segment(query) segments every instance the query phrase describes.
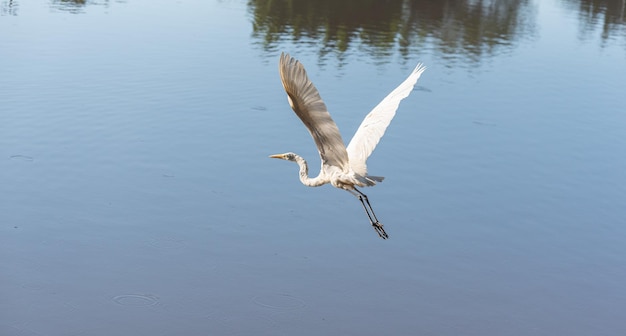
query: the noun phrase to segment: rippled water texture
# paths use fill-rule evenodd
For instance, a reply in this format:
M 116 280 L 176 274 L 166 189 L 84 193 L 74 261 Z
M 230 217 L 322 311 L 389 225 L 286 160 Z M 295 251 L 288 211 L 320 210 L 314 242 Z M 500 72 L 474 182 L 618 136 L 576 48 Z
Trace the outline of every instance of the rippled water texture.
M 626 147 L 625 126 L 626 32 L 624 1 L 559 0 L 537 1 L 321 1 L 0 0 L 0 325 L 0 335 L 518 335 L 623 335 L 626 331 Z M 293 151 L 309 160 L 312 175 L 318 174 L 319 156 L 307 131 L 289 107 L 276 70 L 282 50 L 301 60 L 348 142 L 365 115 L 421 61 L 428 66 L 411 95 L 403 101 L 393 122 L 368 163 L 369 173 L 387 177 L 377 187 L 364 189 L 391 239 L 379 240 L 354 196 L 331 187 L 307 188 L 300 184 L 295 164 L 267 158 L 271 154 Z

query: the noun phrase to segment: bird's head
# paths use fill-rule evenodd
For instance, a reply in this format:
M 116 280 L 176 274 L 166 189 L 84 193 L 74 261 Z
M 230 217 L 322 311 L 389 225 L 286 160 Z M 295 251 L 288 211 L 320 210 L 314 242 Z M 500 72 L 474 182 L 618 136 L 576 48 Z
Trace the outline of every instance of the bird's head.
M 290 161 L 296 161 L 296 155 L 295 153 L 287 152 L 289 153 L 271 155 L 268 157 L 273 158 L 280 159 Z

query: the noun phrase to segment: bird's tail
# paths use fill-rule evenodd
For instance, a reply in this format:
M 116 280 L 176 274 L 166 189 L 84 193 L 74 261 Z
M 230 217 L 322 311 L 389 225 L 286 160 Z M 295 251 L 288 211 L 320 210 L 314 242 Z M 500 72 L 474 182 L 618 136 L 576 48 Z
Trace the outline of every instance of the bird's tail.
M 384 177 L 379 176 L 375 176 L 365 175 L 367 176 L 363 177 L 360 178 L 361 182 L 365 184 L 365 186 L 372 186 L 376 185 L 377 182 L 382 182 L 384 178 Z
M 380 176 L 375 176 L 367 175 L 366 178 L 367 179 L 378 182 L 382 182 L 384 179 L 384 177 Z

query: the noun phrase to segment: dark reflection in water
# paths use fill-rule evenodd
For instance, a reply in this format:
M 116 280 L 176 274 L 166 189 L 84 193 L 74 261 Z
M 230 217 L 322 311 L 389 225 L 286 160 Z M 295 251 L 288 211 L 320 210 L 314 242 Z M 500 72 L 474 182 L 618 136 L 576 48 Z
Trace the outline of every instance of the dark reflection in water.
M 414 0 L 364 1 L 359 0 L 341 1 L 325 0 L 321 1 L 255 0 L 248 3 L 253 16 L 253 36 L 266 51 L 278 48 L 278 44 L 285 39 L 319 45 L 320 57 L 333 52 L 339 55 L 347 52 L 352 48 L 361 50 L 378 59 L 383 59 L 397 51 L 405 58 L 411 54 L 420 53 L 420 49 L 429 47 L 453 60 L 462 58 L 476 63 L 483 57 L 508 49 L 523 38 L 532 37 L 535 33 L 535 6 L 529 1 L 426 1 Z
M 110 0 L 51 0 L 51 7 L 56 10 L 67 12 L 75 14 L 79 14 L 84 13 L 86 6 L 91 5 L 110 7 Z
M 2 1 L 0 7 L 0 11 L 1 15 L 11 15 L 16 16 L 18 13 L 18 2 L 13 0 L 8 0 L 6 1 Z
M 450 67 L 460 62 L 473 64 L 498 54 L 508 52 L 525 39 L 534 39 L 536 35 L 537 4 L 531 1 L 494 0 L 490 1 L 449 0 L 445 1 L 404 0 L 374 1 L 351 0 L 341 1 L 326 0 L 316 1 L 293 0 L 252 0 L 247 4 L 253 17 L 253 39 L 265 51 L 276 51 L 282 42 L 291 41 L 316 49 L 321 59 L 328 54 L 336 54 L 338 58 L 356 48 L 361 53 L 366 53 L 382 62 L 397 51 L 406 59 L 410 55 L 425 53 L 424 48 L 432 48 Z M 598 22 L 602 22 L 602 39 L 608 39 L 612 34 L 624 36 L 624 0 L 609 1 L 605 0 L 570 0 L 565 3 L 578 10 L 582 36 L 593 33 L 598 27 Z
M 580 25 L 580 37 L 584 40 L 591 40 L 600 27 L 601 33 L 602 44 L 606 44 L 606 40 L 617 37 L 624 39 L 626 38 L 626 28 L 624 21 L 626 10 L 626 0 L 568 0 L 566 2 L 570 8 L 577 11 Z
M 50 7 L 55 10 L 76 14 L 82 14 L 85 12 L 85 8 L 90 5 L 102 6 L 108 8 L 111 2 L 110 0 L 50 0 Z M 10 15 L 17 16 L 18 14 L 19 2 L 16 0 L 5 0 L 0 3 L 0 15 Z M 125 3 L 125 0 L 119 0 L 115 3 Z

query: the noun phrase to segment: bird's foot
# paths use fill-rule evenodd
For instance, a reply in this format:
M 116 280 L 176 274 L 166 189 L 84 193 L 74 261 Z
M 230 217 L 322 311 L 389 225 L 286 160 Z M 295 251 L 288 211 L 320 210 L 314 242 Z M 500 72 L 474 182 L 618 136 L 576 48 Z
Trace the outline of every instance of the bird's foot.
M 387 233 L 385 231 L 382 224 L 381 223 L 377 221 L 376 223 L 372 223 L 372 225 L 375 230 L 381 239 L 388 239 L 389 237 Z

